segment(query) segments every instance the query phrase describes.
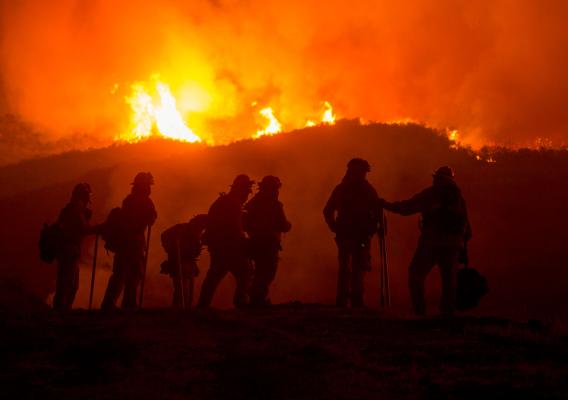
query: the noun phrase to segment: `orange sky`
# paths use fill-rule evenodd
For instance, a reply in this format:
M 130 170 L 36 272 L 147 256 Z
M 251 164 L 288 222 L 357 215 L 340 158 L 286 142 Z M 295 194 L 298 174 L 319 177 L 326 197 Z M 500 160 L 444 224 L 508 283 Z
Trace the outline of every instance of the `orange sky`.
M 340 117 L 389 121 L 407 117 L 441 127 L 457 127 L 468 142 L 479 144 L 531 145 L 539 137 L 549 138 L 557 145 L 568 143 L 568 114 L 565 109 L 568 81 L 565 76 L 568 66 L 568 1 L 479 0 L 474 2 L 453 0 L 392 2 L 388 1 L 222 1 L 152 1 L 136 2 L 121 0 L 63 0 L 44 2 L 29 0 L 1 0 L 0 49 L 1 73 L 0 113 L 16 113 L 48 139 L 60 139 L 79 134 L 87 135 L 80 147 L 111 140 L 128 126 L 129 109 L 124 100 L 134 82 L 147 81 L 156 73 L 169 84 L 190 128 L 219 142 L 251 136 L 259 127 L 258 107 L 272 106 L 284 129 L 298 128 L 322 110 L 323 101 L 329 100 Z

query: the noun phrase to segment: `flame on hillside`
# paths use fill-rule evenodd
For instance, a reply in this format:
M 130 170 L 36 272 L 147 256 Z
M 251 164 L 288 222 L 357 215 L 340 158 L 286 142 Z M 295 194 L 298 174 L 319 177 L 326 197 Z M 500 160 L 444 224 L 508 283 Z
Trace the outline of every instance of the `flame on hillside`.
M 331 105 L 328 101 L 325 101 L 324 104 L 325 109 L 324 113 L 322 117 L 322 123 L 331 125 L 335 124 L 336 117 L 335 117 L 332 106 Z
M 324 125 L 334 125 L 336 121 L 336 116 L 334 113 L 332 105 L 327 101 L 324 101 L 324 110 L 321 119 L 321 124 Z M 318 123 L 313 120 L 308 120 L 305 126 L 308 127 L 313 127 L 318 125 Z
M 119 135 L 118 140 L 130 142 L 135 142 L 146 139 L 154 135 L 187 142 L 201 142 L 201 138 L 195 134 L 192 130 L 186 123 L 177 107 L 176 100 L 172 94 L 168 84 L 156 79 L 150 84 L 136 83 L 131 86 L 132 92 L 125 99 L 131 110 L 130 125 L 127 132 Z
M 153 136 L 158 136 L 192 143 L 205 141 L 209 144 L 218 144 L 214 141 L 209 139 L 213 136 L 208 132 L 195 133 L 189 126 L 178 106 L 178 102 L 172 93 L 170 86 L 156 75 L 148 82 L 137 82 L 131 85 L 129 95 L 125 96 L 125 100 L 131 110 L 130 121 L 127 131 L 115 138 L 120 141 L 137 142 L 145 140 Z M 265 136 L 272 136 L 283 132 L 283 123 L 275 116 L 281 114 L 274 111 L 273 107 L 268 106 L 256 112 L 262 117 L 257 123 L 261 126 L 247 137 L 255 139 Z M 305 127 L 332 125 L 336 124 L 336 115 L 330 101 L 323 101 L 323 109 L 320 108 L 319 118 L 306 120 Z M 458 149 L 462 147 L 460 132 L 456 129 L 446 129 L 441 131 L 449 138 L 451 148 Z M 397 125 L 424 124 L 410 118 L 402 118 L 388 121 L 387 124 Z M 207 117 L 212 111 L 207 109 L 206 105 L 200 104 L 201 115 Z M 476 159 L 490 163 L 495 162 L 492 158 L 482 157 L 477 153 Z M 291 121 L 285 121 L 287 127 L 294 128 L 302 128 Z M 118 91 L 118 84 L 111 89 L 112 95 Z M 295 116 L 292 120 L 296 121 L 301 120 L 301 116 Z M 255 109 L 259 102 L 254 101 L 251 105 Z
M 267 126 L 263 129 L 257 131 L 255 137 L 260 137 L 268 135 L 274 135 L 282 131 L 282 127 L 281 123 L 277 120 L 271 107 L 268 107 L 260 110 L 260 114 L 267 120 Z
M 186 95 L 183 102 L 177 101 L 169 85 L 160 79 L 157 73 L 150 80 L 130 85 L 130 91 L 124 98 L 130 110 L 129 124 L 125 130 L 114 139 L 119 141 L 134 142 L 142 141 L 154 136 L 162 137 L 187 142 L 205 142 L 212 145 L 227 143 L 213 139 L 214 134 L 208 130 L 207 122 L 221 118 L 208 104 L 203 103 L 198 97 L 190 99 L 193 108 L 190 108 L 191 113 L 192 128 L 184 117 L 187 106 L 180 109 L 179 104 L 188 104 Z M 288 117 L 284 124 L 292 129 L 303 127 L 300 121 L 305 121 L 301 113 L 292 113 L 288 110 L 281 110 L 275 111 L 272 106 L 267 106 L 259 111 L 252 111 L 260 115 L 256 122 L 257 126 L 250 134 L 240 138 L 257 138 L 275 135 L 283 131 L 283 123 L 275 115 L 280 115 L 280 111 Z M 330 102 L 324 101 L 318 120 L 309 120 L 304 126 L 329 125 L 334 125 L 336 121 L 336 115 Z M 115 84 L 109 92 L 114 95 L 119 92 L 119 85 Z M 254 110 L 258 102 L 255 101 L 251 104 Z M 208 96 L 215 97 L 212 93 L 204 93 Z M 310 110 L 306 110 L 306 114 L 311 114 Z M 239 118 L 235 118 L 236 124 Z M 197 125 L 198 131 L 194 129 Z

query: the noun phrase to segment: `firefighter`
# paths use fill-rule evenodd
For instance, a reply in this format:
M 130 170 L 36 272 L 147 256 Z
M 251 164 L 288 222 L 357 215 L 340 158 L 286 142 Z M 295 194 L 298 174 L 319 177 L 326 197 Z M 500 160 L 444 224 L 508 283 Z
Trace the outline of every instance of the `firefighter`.
M 176 224 L 162 233 L 161 238 L 162 244 L 169 258 L 161 264 L 161 273 L 169 275 L 172 279 L 174 289 L 172 306 L 175 308 L 190 308 L 193 298 L 193 287 L 194 279 L 198 274 L 197 260 L 201 253 L 202 245 L 201 236 L 206 226 L 207 214 L 201 214 L 192 218 L 188 223 Z
M 229 193 L 221 193 L 219 197 L 211 206 L 209 210 L 206 230 L 204 234 L 204 242 L 207 246 L 210 254 L 210 266 L 201 288 L 198 304 L 198 308 L 206 308 L 210 306 L 216 289 L 218 285 L 229 271 L 236 278 L 236 288 L 234 293 L 233 302 L 236 307 L 242 307 L 247 305 L 248 295 L 251 273 L 251 266 L 247 254 L 247 241 L 243 226 L 243 206 L 252 192 L 251 188 L 254 182 L 246 175 L 237 175 L 232 184 Z
M 157 215 L 153 202 L 150 198 L 151 187 L 155 182 L 150 172 L 141 172 L 136 175 L 132 185 L 131 193 L 123 200 L 120 216 L 120 225 L 108 228 L 114 232 L 109 233 L 115 237 L 116 243 L 112 245 L 115 249 L 112 275 L 109 280 L 102 305 L 102 310 L 108 310 L 116 308 L 116 301 L 124 289 L 122 308 L 137 309 L 137 290 L 142 277 L 146 247 L 145 230 L 154 223 Z
M 245 228 L 249 236 L 249 253 L 254 265 L 254 273 L 250 291 L 250 301 L 252 306 L 270 305 L 270 301 L 267 297 L 269 292 L 269 286 L 274 279 L 277 271 L 282 234 L 287 232 L 292 228 L 284 213 L 283 204 L 278 200 L 281 183 L 280 178 L 273 176 L 265 176 L 259 184 L 259 191 L 245 206 Z
M 409 267 L 408 283 L 413 307 L 415 314 L 421 316 L 426 314 L 426 308 L 424 290 L 425 279 L 434 266 L 439 265 L 442 285 L 442 293 L 439 308 L 442 315 L 450 315 L 454 312 L 456 304 L 456 274 L 460 253 L 464 250 L 466 242 L 471 238 L 471 231 L 465 201 L 455 179 L 453 170 L 447 166 L 442 166 L 433 173 L 433 185 L 407 200 L 384 204 L 384 208 L 392 212 L 406 216 L 421 212 L 421 232 L 416 250 Z
M 57 263 L 58 265 L 57 270 L 56 289 L 53 302 L 53 308 L 57 310 L 67 310 L 71 309 L 78 289 L 79 279 L 79 260 L 81 253 L 81 244 L 85 236 L 94 232 L 89 224 L 91 218 L 92 212 L 89 208 L 91 191 L 90 185 L 86 183 L 80 183 L 75 186 L 72 192 L 70 201 L 61 211 L 58 220 L 61 232 L 61 241 L 56 254 Z
M 370 240 L 376 232 L 379 219 L 381 202 L 376 191 L 366 178 L 367 173 L 370 172 L 370 165 L 366 160 L 359 158 L 353 158 L 347 165 L 347 171 L 341 183 L 335 187 L 323 211 L 325 220 L 331 231 L 335 233 L 335 239 L 338 249 L 338 258 L 339 264 L 337 284 L 336 306 L 345 307 L 350 303 L 352 307 L 364 307 L 364 274 L 371 268 Z

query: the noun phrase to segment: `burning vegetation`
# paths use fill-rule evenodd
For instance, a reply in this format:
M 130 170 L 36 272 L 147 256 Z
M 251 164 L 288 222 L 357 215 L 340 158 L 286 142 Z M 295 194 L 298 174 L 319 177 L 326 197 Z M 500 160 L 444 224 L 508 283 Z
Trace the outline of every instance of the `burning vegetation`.
M 129 106 L 130 120 L 127 128 L 115 137 L 116 141 L 133 143 L 143 141 L 155 136 L 191 143 L 202 142 L 212 145 L 219 144 L 209 132 L 196 133 L 190 126 L 192 122 L 183 117 L 192 111 L 179 106 L 180 103 L 173 94 L 169 84 L 165 82 L 156 74 L 149 80 L 145 82 L 136 82 L 130 86 L 130 93 L 124 96 L 125 103 Z M 250 113 L 259 115 L 257 132 L 251 132 L 248 137 L 255 138 L 275 135 L 283 131 L 283 124 L 276 116 L 273 107 L 268 106 L 256 111 L 259 102 L 255 101 L 251 103 Z M 336 116 L 330 102 L 323 100 L 319 120 L 309 119 L 301 126 L 296 126 L 290 121 L 285 121 L 286 127 L 292 129 L 322 125 L 334 125 L 336 121 Z M 193 98 L 191 104 L 199 104 L 194 114 L 197 118 L 215 118 L 207 104 L 200 104 L 198 98 Z M 112 95 L 117 93 L 118 84 L 116 84 L 111 91 Z
M 352 4 L 331 1 L 322 9 L 320 2 L 202 1 L 188 3 L 180 1 L 146 1 L 135 6 L 125 0 L 88 2 L 73 0 L 49 2 L 0 0 L 0 115 L 13 114 L 41 135 L 38 141 L 54 143 L 62 139 L 73 140 L 73 148 L 104 147 L 116 140 L 133 142 L 155 135 L 191 142 L 222 144 L 322 124 L 332 124 L 336 118 L 363 118 L 368 121 L 418 121 L 438 129 L 459 127 L 459 142 L 476 147 L 491 145 L 518 147 L 558 147 L 566 144 L 568 121 L 565 106 L 568 31 L 564 29 L 568 8 L 561 0 L 546 2 L 496 0 L 487 4 L 440 0 L 435 7 L 426 2 L 397 3 L 362 1 Z

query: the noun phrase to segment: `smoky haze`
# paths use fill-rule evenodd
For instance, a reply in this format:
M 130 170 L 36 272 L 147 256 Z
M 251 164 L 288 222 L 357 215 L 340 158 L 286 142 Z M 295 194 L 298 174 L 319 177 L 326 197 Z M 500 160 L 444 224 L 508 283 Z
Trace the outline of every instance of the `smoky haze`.
M 8 282 L 44 301 L 54 290 L 56 266 L 39 263 L 37 242 L 41 223 L 54 221 L 76 182 L 89 182 L 93 190 L 93 223 L 101 223 L 112 208 L 119 205 L 130 190 L 130 183 L 138 171 L 151 171 L 155 178 L 152 195 L 159 216 L 152 230 L 144 303 L 149 307 L 164 307 L 170 305 L 172 290 L 170 278 L 160 274 L 160 265 L 166 256 L 160 244 L 160 234 L 174 224 L 187 221 L 196 214 L 206 212 L 221 191 L 227 191 L 236 174 L 247 173 L 257 181 L 269 173 L 279 176 L 283 183 L 280 197 L 293 228 L 284 238 L 279 270 L 269 296 L 274 303 L 296 301 L 334 304 L 337 271 L 336 246 L 323 218 L 322 210 L 332 190 L 342 179 L 347 161 L 356 156 L 368 159 L 372 167 L 368 178 L 382 197 L 392 201 L 407 198 L 431 184 L 431 172 L 441 165 L 451 165 L 456 171 L 457 179 L 466 199 L 474 236 L 469 247 L 471 264 L 488 277 L 491 292 L 482 302 L 481 313 L 520 316 L 565 316 L 567 300 L 565 259 L 568 193 L 565 183 L 568 178 L 567 151 L 506 150 L 492 155 L 496 162 L 488 162 L 464 148 L 450 148 L 448 139 L 437 132 L 415 125 L 401 126 L 375 124 L 364 126 L 342 122 L 335 126 L 310 128 L 288 134 L 212 148 L 191 144 L 159 140 L 49 157 L 0 168 L 0 218 L 3 222 L 0 232 L 0 284 Z M 405 314 L 410 308 L 407 289 L 407 267 L 412 257 L 419 233 L 417 216 L 405 217 L 388 214 L 388 244 L 394 310 Z M 75 307 L 87 307 L 93 246 L 91 237 L 84 245 L 80 287 Z M 100 305 L 111 269 L 112 257 L 100 246 L 94 299 L 96 308 Z M 373 241 L 373 271 L 366 275 L 366 304 L 377 307 L 379 280 L 376 237 Z M 230 307 L 235 282 L 229 275 L 216 294 L 213 306 Z M 434 311 L 439 294 L 437 271 L 429 275 L 428 294 L 430 310 Z M 198 262 L 201 272 L 197 279 L 198 292 L 208 267 L 208 255 L 206 250 Z M 20 306 L 14 300 L 10 307 Z
M 252 101 L 273 106 L 285 129 L 299 128 L 321 105 L 322 100 L 329 100 L 341 117 L 387 121 L 409 117 L 438 127 L 457 127 L 469 144 L 531 145 L 539 138 L 550 139 L 556 146 L 568 142 L 568 115 L 565 111 L 565 95 L 568 91 L 568 30 L 564 29 L 568 14 L 567 1 L 457 1 L 453 0 L 392 2 L 382 1 L 222 1 L 146 1 L 102 0 L 96 1 L 62 0 L 46 2 L 1 0 L 0 60 L 2 89 L 0 103 L 4 112 L 18 115 L 43 136 L 36 140 L 60 140 L 80 135 L 81 141 L 73 141 L 75 148 L 99 145 L 127 128 L 129 110 L 124 100 L 130 84 L 157 73 L 172 86 L 190 126 L 199 133 L 211 135 L 217 141 L 227 142 L 254 133 Z

